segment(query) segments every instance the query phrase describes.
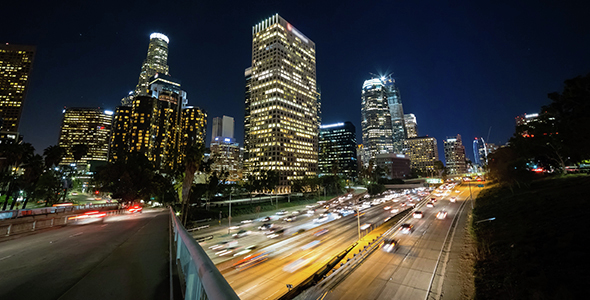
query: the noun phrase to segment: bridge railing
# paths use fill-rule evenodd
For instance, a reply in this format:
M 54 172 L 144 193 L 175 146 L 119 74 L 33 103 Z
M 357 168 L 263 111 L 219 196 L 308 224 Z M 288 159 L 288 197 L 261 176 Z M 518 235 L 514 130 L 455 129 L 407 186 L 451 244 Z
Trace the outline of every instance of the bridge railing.
M 170 212 L 173 228 L 174 241 L 176 248 L 176 262 L 184 278 L 185 288 L 185 299 L 196 300 L 206 299 L 215 300 L 240 300 L 235 292 L 219 271 L 215 265 L 200 246 L 184 227 L 171 207 Z

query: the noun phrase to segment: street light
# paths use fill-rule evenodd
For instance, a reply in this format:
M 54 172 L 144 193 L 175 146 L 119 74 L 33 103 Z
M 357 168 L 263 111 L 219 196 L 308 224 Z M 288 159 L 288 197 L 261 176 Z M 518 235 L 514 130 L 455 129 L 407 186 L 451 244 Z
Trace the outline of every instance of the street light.
M 496 219 L 497 218 L 494 217 L 490 218 L 482 220 L 475 222 L 476 224 L 479 223 L 488 221 L 492 221 Z

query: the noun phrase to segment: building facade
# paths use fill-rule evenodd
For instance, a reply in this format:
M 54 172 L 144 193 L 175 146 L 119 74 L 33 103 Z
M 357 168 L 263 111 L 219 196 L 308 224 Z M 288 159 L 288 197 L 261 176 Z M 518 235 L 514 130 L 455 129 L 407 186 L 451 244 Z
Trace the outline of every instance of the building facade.
M 423 137 L 407 138 L 404 143 L 404 152 L 409 158 L 411 162 L 411 168 L 421 175 L 424 176 L 437 176 L 436 163 L 439 159 L 437 143 L 437 138 L 425 136 Z
M 418 132 L 416 116 L 413 114 L 404 114 L 404 119 L 407 137 L 408 139 L 418 137 Z
M 109 162 L 113 162 L 120 158 L 123 155 L 128 152 L 128 136 L 130 132 L 131 120 L 132 109 L 128 106 L 118 106 L 115 110 L 113 118 L 111 134 L 110 141 L 109 154 L 108 158 Z
M 448 137 L 444 142 L 444 149 L 446 165 L 449 174 L 454 175 L 461 175 L 467 173 L 467 165 L 466 161 L 465 148 L 462 143 L 461 137 L 459 134 L 455 137 Z
M 376 168 L 377 166 L 386 170 L 388 179 L 402 179 L 408 177 L 411 173 L 411 163 L 409 158 L 403 154 L 389 153 L 382 154 L 377 154 L 374 159 Z
M 212 142 L 217 141 L 220 139 L 228 138 L 233 139 L 234 137 L 234 117 L 225 116 L 213 118 L 212 123 Z
M 407 135 L 405 125 L 403 108 L 400 94 L 399 90 L 395 83 L 395 80 L 391 76 L 382 77 L 386 94 L 391 117 L 392 130 L 393 148 L 394 153 L 403 153 L 403 144 L 405 139 Z
M 34 46 L 22 45 L 14 45 L 6 43 L 0 45 L 0 143 L 11 143 L 17 141 L 19 135 L 18 131 L 21 118 L 22 110 L 28 88 L 30 75 L 32 68 L 36 49 Z
M 148 88 L 150 79 L 158 73 L 165 75 L 169 75 L 169 66 L 167 65 L 168 51 L 168 45 L 169 41 L 168 37 L 160 33 L 151 33 L 146 59 L 143 62 L 138 82 L 134 92 L 136 96 L 148 94 Z
M 487 157 L 488 155 L 487 146 L 483 138 L 479 138 L 475 137 L 473 142 L 474 164 L 482 166 L 487 164 Z
M 211 165 L 211 170 L 219 173 L 217 174 L 227 174 L 226 181 L 236 182 L 242 179 L 242 173 L 241 150 L 239 144 L 235 142 L 233 138 L 222 138 L 218 136 L 210 145 L 210 156 L 213 161 Z
M 247 171 L 255 176 L 262 170 L 273 170 L 279 172 L 279 185 L 276 192 L 285 192 L 289 191 L 291 181 L 317 175 L 319 122 L 318 117 L 318 90 L 316 82 L 316 61 L 315 44 L 289 23 L 277 14 L 252 27 L 252 63 L 247 91 L 245 125 L 245 151 Z
M 108 158 L 109 148 L 109 141 L 111 137 L 111 129 L 113 112 L 99 108 L 65 108 L 63 116 L 58 144 L 63 149 L 65 153 L 60 165 L 69 165 L 74 167 L 79 171 L 87 170 L 93 164 L 100 162 L 106 162 Z M 76 159 L 73 148 L 77 145 L 86 145 L 89 149 L 80 159 Z
M 324 125 L 320 126 L 319 147 L 319 176 L 332 175 L 337 175 L 344 178 L 353 180 L 357 178 L 357 170 L 358 168 L 356 146 L 357 148 L 356 137 L 356 130 L 354 125 L 350 122 L 339 123 Z

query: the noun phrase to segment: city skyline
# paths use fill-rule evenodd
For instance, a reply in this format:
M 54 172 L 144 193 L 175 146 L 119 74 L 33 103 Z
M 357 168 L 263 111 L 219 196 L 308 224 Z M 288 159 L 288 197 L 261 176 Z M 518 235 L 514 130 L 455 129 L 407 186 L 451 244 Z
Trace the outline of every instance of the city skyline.
M 318 81 L 322 88 L 323 124 L 349 119 L 360 129 L 360 85 L 370 72 L 392 73 L 403 95 L 405 110 L 414 113 L 420 120 L 420 132 L 440 139 L 459 132 L 467 141 L 477 136 L 486 138 L 486 142 L 502 144 L 513 134 L 515 116 L 525 112 L 535 113 L 541 105 L 548 103 L 547 93 L 561 90 L 563 80 L 587 73 L 588 58 L 581 54 L 588 48 L 587 34 L 577 29 L 585 27 L 578 9 L 574 6 L 559 9 L 550 23 L 545 24 L 543 17 L 556 11 L 552 5 L 532 5 L 536 8 L 529 14 L 522 15 L 530 5 L 502 4 L 491 5 L 471 4 L 460 6 L 436 3 L 431 12 L 413 13 L 420 9 L 404 2 L 389 16 L 396 21 L 365 25 L 365 21 L 386 14 L 385 4 L 367 7 L 360 4 L 349 3 L 330 14 L 326 13 L 331 6 L 323 3 L 313 13 L 283 5 L 263 7 L 244 2 L 229 10 L 214 4 L 206 4 L 212 13 L 205 15 L 192 6 L 185 7 L 178 17 L 185 21 L 140 19 L 117 12 L 110 17 L 103 8 L 82 6 L 85 18 L 75 17 L 74 8 L 61 9 L 53 8 L 34 10 L 27 23 L 11 22 L 11 16 L 7 17 L 2 43 L 38 45 L 20 130 L 27 142 L 31 142 L 38 151 L 57 142 L 62 106 L 100 107 L 114 110 L 122 97 L 136 87 L 138 67 L 145 57 L 145 41 L 152 32 L 160 32 L 170 37 L 168 65 L 173 66 L 172 75 L 182 79 L 192 103 L 203 108 L 211 115 L 231 115 L 236 117 L 236 140 L 242 144 L 243 84 L 243 69 L 248 66 L 250 42 L 247 38 L 251 26 L 276 11 L 292 22 L 311 39 L 318 42 Z M 376 25 L 396 36 L 395 40 L 378 38 L 367 30 Z M 502 104 L 491 114 L 485 108 L 491 104 Z M 222 24 L 218 16 L 232 19 L 231 24 Z M 188 20 L 191 15 L 203 16 L 198 21 Z M 374 44 L 354 43 L 362 40 L 369 41 Z M 11 3 L 16 11 L 22 4 Z M 428 25 L 422 25 L 426 19 L 433 21 Z M 89 22 L 93 15 L 99 22 Z M 209 72 L 214 65 L 219 72 Z M 489 26 L 498 23 L 492 32 Z M 217 59 L 223 54 L 227 61 Z M 493 50 L 486 46 L 494 42 Z M 477 32 L 485 33 L 478 38 Z M 548 39 L 556 42 L 547 44 Z

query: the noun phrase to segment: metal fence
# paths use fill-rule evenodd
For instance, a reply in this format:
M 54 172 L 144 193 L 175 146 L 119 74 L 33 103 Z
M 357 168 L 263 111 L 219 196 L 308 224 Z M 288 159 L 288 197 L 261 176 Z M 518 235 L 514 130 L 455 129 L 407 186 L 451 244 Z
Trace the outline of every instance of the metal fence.
M 238 300 L 240 299 L 205 252 L 190 234 L 186 230 L 177 217 L 172 208 L 170 208 L 170 212 L 173 228 L 174 241 L 176 249 L 176 262 L 183 276 L 185 285 L 185 299 L 196 300 L 206 299 L 217 300 L 230 300 L 234 299 Z

